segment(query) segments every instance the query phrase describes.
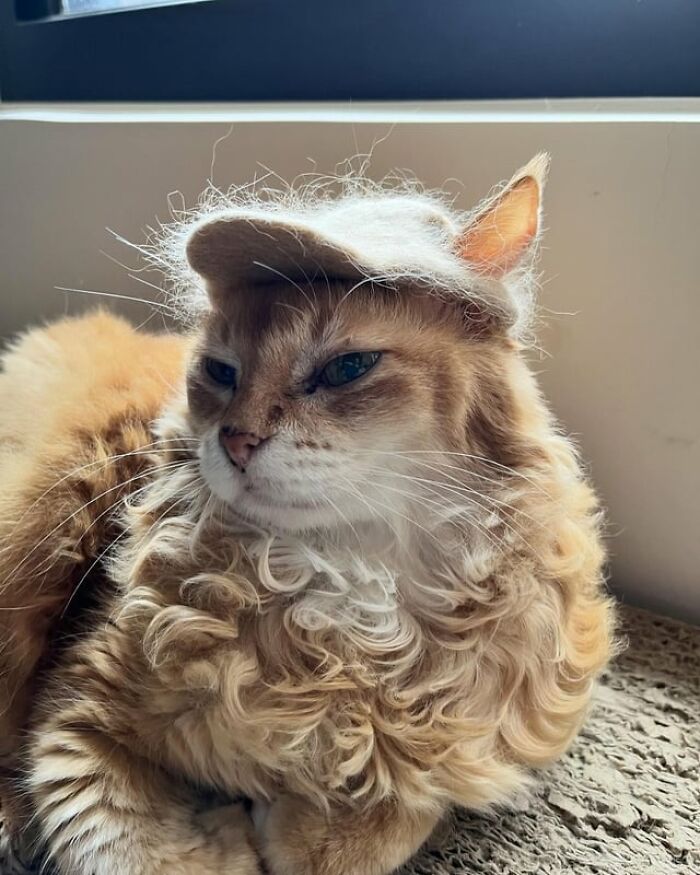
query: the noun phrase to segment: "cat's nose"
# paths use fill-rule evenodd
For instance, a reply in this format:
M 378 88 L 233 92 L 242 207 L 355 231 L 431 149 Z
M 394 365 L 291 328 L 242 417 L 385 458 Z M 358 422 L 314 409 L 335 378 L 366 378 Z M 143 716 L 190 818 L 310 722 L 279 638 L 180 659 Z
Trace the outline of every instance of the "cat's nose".
M 264 442 L 265 438 L 253 433 L 237 431 L 228 426 L 221 427 L 219 438 L 221 444 L 231 459 L 241 470 L 245 470 L 256 448 Z

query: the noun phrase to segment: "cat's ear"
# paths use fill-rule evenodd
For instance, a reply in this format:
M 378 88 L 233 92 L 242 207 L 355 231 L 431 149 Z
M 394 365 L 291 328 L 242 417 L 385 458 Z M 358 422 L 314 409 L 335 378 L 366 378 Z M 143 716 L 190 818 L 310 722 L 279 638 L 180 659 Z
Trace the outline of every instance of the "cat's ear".
M 540 153 L 514 175 L 508 184 L 479 208 L 457 239 L 457 253 L 477 272 L 495 279 L 499 279 L 520 266 L 533 251 L 540 231 L 542 195 L 549 164 L 549 156 L 545 153 Z

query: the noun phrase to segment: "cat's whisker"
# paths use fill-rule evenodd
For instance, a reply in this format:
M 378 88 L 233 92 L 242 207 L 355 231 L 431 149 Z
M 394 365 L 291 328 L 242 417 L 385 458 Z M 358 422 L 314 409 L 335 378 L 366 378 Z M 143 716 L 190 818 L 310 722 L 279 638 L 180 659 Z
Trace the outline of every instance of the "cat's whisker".
M 362 450 L 363 449 L 353 450 L 354 453 L 363 453 L 370 454 L 374 453 L 399 457 L 403 456 L 412 457 L 421 455 L 458 457 L 480 462 L 492 466 L 496 467 L 514 476 L 526 476 L 514 468 L 498 462 L 486 456 L 459 451 L 442 449 L 434 450 L 429 450 L 421 448 L 410 450 L 388 450 L 384 451 L 372 449 Z
M 81 577 L 73 589 L 61 613 L 61 619 L 65 616 L 78 591 L 96 566 L 102 561 L 109 551 L 129 533 L 132 527 L 131 525 L 127 525 L 120 534 L 115 537 L 95 558 Z M 90 527 L 108 512 L 113 511 L 115 507 L 122 502 L 118 499 L 106 511 L 99 515 Z M 131 499 L 149 488 L 151 484 L 149 483 L 129 494 Z M 78 540 L 82 540 L 87 531 Z
M 167 304 L 149 299 L 140 298 L 133 296 L 96 290 L 92 290 L 55 286 L 55 290 L 59 291 L 82 294 L 90 296 L 95 296 L 121 300 L 143 304 L 163 310 L 174 317 L 178 314 Z
M 171 391 L 174 398 L 182 393 L 182 385 L 176 385 L 162 374 L 159 375 L 161 380 Z M 165 322 L 165 317 L 162 316 L 163 324 L 168 334 L 173 334 Z M 196 441 L 196 439 L 191 438 L 187 438 L 187 440 Z
M 452 492 L 456 494 L 464 494 L 470 496 L 474 502 L 488 512 L 495 512 L 491 509 L 478 503 L 482 500 L 499 509 L 505 510 L 516 516 L 520 516 L 526 519 L 534 525 L 544 530 L 548 528 L 545 524 L 511 503 L 479 491 L 462 483 L 456 478 L 446 474 L 436 467 L 431 466 L 426 463 L 418 463 L 449 479 L 452 484 L 445 484 L 440 481 L 413 476 L 396 472 L 391 472 L 392 476 L 410 480 Z M 385 469 L 375 468 L 371 470 L 378 472 L 389 473 Z M 498 486 L 503 486 L 497 481 L 488 481 Z M 502 519 L 503 524 L 508 525 L 508 521 Z
M 137 324 L 135 330 L 140 331 L 152 321 L 155 317 L 160 315 L 162 318 L 162 314 L 157 311 L 153 311 L 153 312 L 147 315 L 141 322 Z
M 480 498 L 496 507 L 512 514 L 510 522 L 500 517 L 503 523 L 522 538 L 511 526 L 509 522 L 518 523 L 513 517 L 522 517 L 542 530 L 547 530 L 548 526 L 533 517 L 525 511 L 508 502 L 467 486 L 456 478 L 444 472 L 441 467 L 436 467 L 424 462 L 416 462 L 422 466 L 443 477 L 447 477 L 456 486 L 450 486 L 441 483 L 441 488 L 448 488 L 467 492 L 476 497 Z M 489 483 L 502 489 L 503 483 L 487 478 L 483 478 Z M 433 482 L 437 485 L 440 481 L 426 481 Z M 471 476 L 471 472 L 467 473 Z
M 365 500 L 376 506 L 380 507 L 397 516 L 424 532 L 427 536 L 439 543 L 440 542 L 436 535 L 416 520 L 406 515 L 394 508 L 379 501 L 374 498 L 369 498 L 368 496 L 364 496 Z M 372 485 L 368 481 L 366 485 Z
M 91 572 L 118 543 L 132 532 L 133 528 L 133 522 L 125 526 L 124 530 L 111 541 L 97 556 L 77 583 L 66 604 L 61 615 L 62 618 L 67 611 L 74 597 Z M 180 498 L 175 500 L 174 505 L 167 506 L 162 515 L 149 527 L 145 537 L 147 537 L 155 526 L 169 513 L 172 507 L 189 498 L 189 495 L 185 492 Z M 149 489 L 152 485 L 149 483 L 131 493 L 127 496 L 125 500 L 129 500 Z M 115 504 L 119 504 L 118 500 Z
M 377 517 L 389 527 L 399 541 L 400 539 L 400 534 L 389 518 L 380 514 L 376 508 L 369 504 L 366 496 L 362 494 L 353 481 L 338 472 L 337 475 L 349 488 L 345 489 L 346 494 L 359 500 L 370 512 L 372 516 Z
M 339 309 L 342 305 L 351 295 L 355 291 L 368 283 L 373 285 L 376 284 L 381 286 L 383 283 L 392 279 L 389 275 L 377 275 L 373 276 L 366 276 L 352 286 L 343 296 L 337 305 Z
M 380 488 L 392 491 L 410 498 L 418 502 L 425 502 L 431 505 L 439 508 L 442 512 L 450 511 L 451 515 L 439 521 L 443 524 L 448 524 L 459 528 L 457 520 L 463 520 L 482 534 L 492 545 L 496 549 L 503 553 L 503 547 L 498 542 L 493 535 L 474 519 L 462 510 L 454 513 L 455 509 L 451 501 L 440 502 L 430 498 L 421 493 L 408 492 L 382 483 Z M 380 469 L 376 470 L 381 473 Z
M 431 463 L 437 466 L 441 469 L 452 470 L 462 472 L 468 471 L 469 476 L 502 488 L 505 480 L 492 478 L 468 468 L 432 459 Z M 553 501 L 555 500 L 551 494 L 536 480 L 532 477 L 507 466 L 499 465 L 499 463 L 491 462 L 492 465 L 500 467 L 508 476 L 525 481 L 537 491 Z M 412 460 L 417 464 L 429 467 L 429 463 L 418 459 Z M 473 460 L 485 463 L 489 461 L 484 457 L 475 456 Z
M 314 303 L 313 308 L 316 313 L 318 310 L 318 295 L 315 283 L 315 276 L 313 279 L 309 277 L 305 269 L 302 264 L 300 264 L 298 260 L 289 255 L 291 261 L 304 277 L 308 285 L 308 287 L 314 296 Z
M 336 503 L 331 499 L 327 492 L 323 492 L 323 500 L 330 505 L 350 529 L 353 533 L 357 541 L 360 551 L 364 553 L 362 540 L 360 536 L 352 522 Z
M 305 317 L 303 310 L 287 302 L 276 301 L 274 306 L 278 307 L 290 310 L 290 311 L 294 312 L 303 318 Z
M 492 515 L 496 514 L 499 524 L 501 525 L 523 544 L 530 549 L 533 554 L 536 555 L 536 551 L 534 547 L 514 525 L 500 513 L 496 512 L 503 509 L 503 503 L 499 503 L 494 499 L 468 487 L 462 487 L 465 489 L 470 501 L 487 513 Z M 486 528 L 468 515 L 466 518 L 469 523 L 477 528 L 494 543 L 494 537 Z M 451 486 L 444 484 L 439 484 L 440 488 L 447 490 L 453 493 L 460 494 L 457 487 Z M 496 508 L 482 505 L 478 499 L 481 499 L 487 502 L 496 502 Z M 518 510 L 509 506 L 513 512 Z M 542 528 L 546 528 L 542 524 L 538 523 Z M 458 517 L 465 517 L 462 513 Z
M 153 521 L 144 534 L 139 537 L 146 541 L 153 531 L 166 516 L 171 513 L 173 507 L 175 507 L 185 501 L 191 500 L 192 496 L 188 487 L 189 484 L 186 485 L 176 490 L 168 496 L 169 501 L 165 503 L 165 507 L 162 513 Z M 210 495 L 207 499 L 204 510 L 200 519 L 203 519 L 207 508 L 210 506 L 212 496 Z M 128 526 L 129 529 L 133 530 L 133 524 Z
M 132 483 L 146 476 L 151 476 L 157 469 L 166 470 L 171 467 L 178 467 L 189 464 L 188 462 L 176 462 L 166 466 L 158 465 L 154 466 L 146 471 L 136 475 L 105 490 L 82 505 L 50 530 L 46 535 L 37 542 L 34 546 L 7 575 L 7 580 L 11 579 L 14 575 L 48 539 L 69 522 L 86 509 L 91 506 L 105 496 Z
M 114 511 L 119 505 L 128 501 L 147 490 L 153 484 L 149 483 L 144 486 L 128 494 L 130 495 L 120 497 L 109 505 L 107 509 L 98 515 L 91 523 L 81 535 L 74 546 L 80 543 L 88 532 L 107 514 Z M 0 611 L 8 612 L 29 610 L 34 606 L 30 605 L 21 605 L 10 607 L 0 607 Z M 94 567 L 102 556 L 104 556 L 106 551 L 103 551 L 98 558 L 90 566 L 78 585 L 79 586 Z M 37 566 L 31 572 L 47 574 L 52 566 L 49 566 L 46 570 L 42 572 L 41 566 Z M 68 607 L 68 603 L 64 608 L 61 617 L 64 615 Z M 69 604 L 72 598 L 72 594 L 69 600 Z
M 124 496 L 118 498 L 108 506 L 105 510 L 98 514 L 84 530 L 72 546 L 74 548 L 78 547 L 91 530 L 106 516 L 110 513 L 115 511 L 118 506 L 124 502 Z M 34 574 L 41 574 L 45 576 L 50 570 L 56 562 L 56 557 L 48 556 L 44 562 L 32 568 L 31 571 Z M 39 592 L 43 590 L 43 585 L 39 585 Z M 134 493 L 130 493 L 133 495 L 143 490 L 139 489 Z M 51 563 L 48 566 L 44 567 L 47 561 Z
M 170 442 L 192 441 L 194 443 L 198 443 L 197 439 L 181 437 L 155 440 L 149 444 L 144 444 L 137 450 L 107 456 L 90 462 L 71 470 L 54 483 L 30 504 L 16 521 L 15 528 L 24 520 L 29 513 L 55 489 L 68 480 L 80 473 L 96 466 L 96 470 L 123 459 L 143 455 L 148 456 L 156 453 L 160 445 Z
M 259 261 L 253 261 L 253 264 L 268 270 L 288 282 L 300 292 L 307 302 L 313 313 L 317 311 L 317 302 L 313 302 L 306 291 L 295 281 L 281 271 L 271 266 Z
M 429 489 L 432 494 L 445 501 L 445 510 L 452 510 L 453 501 L 448 495 L 457 495 L 464 498 L 471 504 L 491 515 L 497 512 L 489 504 L 493 505 L 499 510 L 508 504 L 462 484 L 455 480 L 456 486 L 428 479 L 393 471 L 375 466 L 365 466 L 361 469 L 367 473 L 376 474 L 385 477 L 393 477 L 415 483 L 419 489 Z M 493 542 L 495 546 L 499 546 L 493 539 L 493 534 L 472 517 L 462 513 L 453 518 L 464 518 Z M 522 537 L 516 530 L 510 527 L 508 521 L 499 516 L 499 522 L 512 531 L 518 537 Z M 518 508 L 510 508 L 515 512 Z M 445 496 L 444 492 L 450 494 Z M 485 506 L 482 501 L 487 503 Z
M 327 291 L 330 297 L 332 292 L 330 280 L 326 271 L 322 264 L 319 262 L 317 266 L 323 276 Z
M 460 457 L 502 470 L 511 476 L 526 480 L 538 491 L 551 498 L 546 489 L 534 478 L 516 469 L 480 455 L 448 450 L 392 450 L 384 451 L 367 449 L 369 450 L 352 450 L 356 454 L 385 455 L 399 457 L 413 457 L 421 455 Z M 465 467 L 457 466 L 452 466 L 448 463 L 444 463 L 437 460 L 432 460 L 441 467 L 452 468 L 456 470 L 464 471 Z M 469 471 L 472 476 L 480 476 L 475 472 Z
M 213 495 L 210 492 L 207 497 L 198 520 L 195 526 L 193 534 L 193 541 L 198 538 L 201 532 L 206 526 L 207 522 L 213 520 L 217 505 Z M 191 485 L 182 487 L 183 494 L 176 504 L 179 503 L 190 495 Z M 194 482 L 199 487 L 204 484 L 198 480 Z
M 452 493 L 463 495 L 487 512 L 491 512 L 491 509 L 480 504 L 481 500 L 500 506 L 505 504 L 477 490 L 460 483 L 454 478 L 449 478 L 459 485 L 446 484 L 440 481 L 429 479 L 394 471 L 376 466 L 364 466 L 360 469 L 366 473 L 374 473 L 410 481 L 418 485 L 433 488 L 441 488 Z
M 129 265 L 121 261 L 113 255 L 105 250 L 100 249 L 99 254 L 105 257 L 123 270 L 127 274 L 144 272 L 149 270 L 149 266 L 147 264 L 140 267 Z M 110 228 L 106 228 L 106 231 L 116 237 L 118 236 Z
M 128 274 L 129 278 L 141 283 L 154 290 L 160 293 L 161 295 L 165 295 L 165 291 L 162 287 L 155 284 L 137 275 L 136 276 L 137 272 L 129 271 Z M 155 302 L 160 306 L 165 307 L 170 306 L 166 304 L 159 302 Z

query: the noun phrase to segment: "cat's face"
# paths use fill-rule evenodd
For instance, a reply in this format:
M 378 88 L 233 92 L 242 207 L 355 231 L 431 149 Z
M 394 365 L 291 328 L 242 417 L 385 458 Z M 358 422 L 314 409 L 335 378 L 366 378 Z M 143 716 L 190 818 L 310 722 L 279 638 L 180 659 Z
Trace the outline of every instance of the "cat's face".
M 189 373 L 188 396 L 192 429 L 198 439 L 202 473 L 214 494 L 247 519 L 267 529 L 291 532 L 381 521 L 415 520 L 428 509 L 462 513 L 471 489 L 450 473 L 449 459 L 461 459 L 456 471 L 461 478 L 468 458 L 501 456 L 509 465 L 515 444 L 513 345 L 508 340 L 504 312 L 513 309 L 515 290 L 527 282 L 529 259 L 537 237 L 546 159 L 540 155 L 467 219 L 421 195 L 362 198 L 352 194 L 335 202 L 300 198 L 232 203 L 221 214 L 208 214 L 190 234 L 186 249 L 188 264 L 204 283 L 211 305 Z M 348 268 L 363 279 L 353 282 L 295 282 L 282 267 L 306 275 L 300 257 L 315 275 L 348 276 Z M 390 288 L 381 284 L 384 274 L 401 278 Z
M 439 450 L 462 449 L 472 378 L 470 355 L 460 309 L 423 296 L 400 295 L 384 289 L 359 288 L 348 294 L 348 285 L 295 287 L 280 285 L 248 292 L 238 292 L 208 317 L 188 374 L 188 399 L 193 430 L 201 440 L 199 453 L 202 473 L 212 491 L 250 521 L 279 531 L 295 531 L 405 515 L 418 492 L 408 476 L 414 458 Z

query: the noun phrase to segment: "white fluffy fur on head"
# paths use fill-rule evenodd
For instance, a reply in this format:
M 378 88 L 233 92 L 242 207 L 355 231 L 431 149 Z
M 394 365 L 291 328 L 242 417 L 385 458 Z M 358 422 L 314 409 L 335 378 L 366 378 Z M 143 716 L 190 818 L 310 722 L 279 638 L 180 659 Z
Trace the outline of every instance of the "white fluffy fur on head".
M 399 287 L 417 286 L 436 294 L 477 303 L 503 321 L 516 336 L 527 327 L 532 309 L 532 269 L 538 236 L 541 196 L 548 165 L 548 157 L 541 153 L 471 212 L 456 211 L 444 193 L 424 190 L 417 181 L 392 176 L 377 183 L 351 173 L 345 177 L 304 176 L 302 183 L 274 189 L 260 184 L 230 188 L 226 193 L 210 187 L 193 211 L 174 211 L 173 222 L 163 226 L 143 250 L 154 266 L 165 273 L 177 313 L 193 318 L 206 305 L 202 279 L 210 296 L 234 287 L 264 285 L 284 281 L 340 279 Z M 507 271 L 495 276 L 465 256 L 461 242 L 474 226 L 488 219 L 501 200 L 525 180 L 532 180 L 536 190 L 535 227 Z M 488 232 L 502 236 L 505 231 L 491 222 Z

